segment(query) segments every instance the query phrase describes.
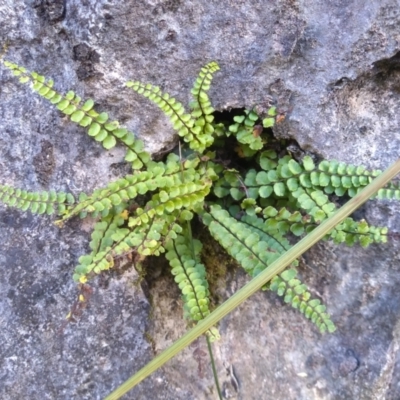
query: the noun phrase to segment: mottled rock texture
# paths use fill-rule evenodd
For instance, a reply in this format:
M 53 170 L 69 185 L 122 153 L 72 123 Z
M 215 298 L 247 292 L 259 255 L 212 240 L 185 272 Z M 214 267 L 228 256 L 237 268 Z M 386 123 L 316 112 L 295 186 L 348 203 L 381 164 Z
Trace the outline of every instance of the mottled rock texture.
M 300 151 L 383 169 L 400 156 L 400 10 L 398 0 L 273 1 L 243 0 L 210 1 L 170 0 L 0 0 L 0 43 L 9 43 L 7 58 L 55 79 L 58 90 L 73 89 L 84 97 L 94 97 L 98 106 L 141 136 L 151 152 L 162 153 L 174 145 L 174 136 L 166 118 L 139 96 L 123 89 L 123 82 L 132 77 L 157 84 L 184 102 L 189 101 L 189 90 L 198 69 L 208 61 L 217 60 L 221 66 L 210 94 L 216 108 L 266 107 L 271 98 L 288 117 L 275 133 L 298 143 Z M 133 269 L 122 275 L 114 272 L 95 283 L 93 296 L 78 323 L 63 327 L 63 318 L 77 297 L 71 274 L 78 257 L 87 250 L 90 223 L 73 220 L 60 231 L 49 218 L 36 217 L 0 207 L 0 398 L 5 399 L 101 399 L 184 332 L 178 291 L 158 260 L 151 264 L 147 280 L 148 291 L 136 284 L 137 274 Z M 321 336 L 312 325 L 270 293 L 259 293 L 221 322 L 222 341 L 216 345 L 216 361 L 226 399 L 336 399 L 400 399 L 400 242 L 394 241 L 385 246 L 372 246 L 366 251 L 320 244 L 306 254 L 301 272 L 304 279 L 327 304 L 339 330 L 333 335 Z M 125 172 L 121 148 L 107 153 L 91 139 L 0 67 L 0 182 L 37 190 L 57 189 L 76 192 L 90 190 Z M 216 395 L 203 343 L 189 348 L 127 395 L 125 399 L 216 399 Z M 212 252 L 217 273 L 216 298 L 223 301 L 248 279 L 220 255 L 217 245 Z M 400 205 L 388 202 L 373 202 L 357 213 L 372 222 L 400 231 Z

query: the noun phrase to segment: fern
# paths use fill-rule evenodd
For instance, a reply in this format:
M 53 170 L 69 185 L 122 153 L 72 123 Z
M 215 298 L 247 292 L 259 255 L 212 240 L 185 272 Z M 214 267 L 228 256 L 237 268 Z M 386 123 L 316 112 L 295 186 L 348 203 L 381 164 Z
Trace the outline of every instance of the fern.
M 172 274 L 181 291 L 184 305 L 184 314 L 186 318 L 196 321 L 203 319 L 210 314 L 210 295 L 206 278 L 206 270 L 204 266 L 200 261 L 200 254 L 202 246 L 201 242 L 197 240 L 190 240 L 190 236 L 186 231 L 186 235 L 179 235 L 174 239 L 169 240 L 166 245 L 167 252 L 166 257 L 170 264 Z M 206 332 L 212 341 L 218 340 L 220 337 L 218 330 L 214 328 Z
M 270 236 L 265 232 L 260 221 L 253 218 L 247 218 L 247 225 L 251 227 L 258 225 L 257 231 L 248 227 L 232 218 L 226 210 L 222 210 L 219 206 L 211 206 L 210 212 L 202 214 L 204 223 L 208 226 L 211 234 L 225 249 L 251 276 L 255 276 L 262 271 L 282 254 L 289 245 L 283 240 L 278 241 L 276 237 Z M 285 271 L 274 279 L 271 283 L 270 289 L 276 291 L 280 296 L 284 296 L 284 301 L 291 304 L 294 308 L 298 308 L 309 318 L 315 323 L 322 332 L 328 331 L 333 332 L 335 327 L 328 314 L 325 313 L 325 306 L 321 305 L 319 300 L 312 298 L 306 287 L 299 279 L 295 279 L 297 272 L 292 268 Z
M 293 308 L 298 309 L 318 327 L 322 333 L 327 332 L 333 332 L 337 329 L 330 318 L 329 314 L 326 313 L 326 306 L 322 305 L 319 299 L 310 299 L 310 294 L 307 290 L 306 286 L 302 284 L 300 280 L 296 278 L 296 271 L 293 269 L 288 269 L 279 275 L 274 277 L 271 282 L 270 289 L 277 292 L 279 295 L 284 297 L 284 301 L 291 304 Z
M 192 90 L 195 99 L 192 104 L 192 114 L 186 113 L 182 104 L 168 94 L 161 91 L 159 87 L 148 84 L 144 84 L 138 81 L 130 81 L 126 83 L 127 87 L 131 88 L 137 92 L 155 103 L 164 113 L 170 120 L 179 136 L 183 137 L 184 141 L 189 143 L 190 148 L 201 153 L 213 143 L 212 133 L 215 131 L 212 124 L 213 118 L 212 114 L 214 110 L 211 106 L 207 93 L 212 79 L 212 74 L 220 68 L 214 61 L 202 68 Z
M 54 81 L 43 76 L 35 72 L 28 72 L 26 69 L 8 61 L 4 61 L 3 64 L 12 71 L 14 75 L 19 77 L 19 81 L 24 84 L 30 83 L 33 90 L 54 105 L 73 122 L 83 127 L 87 128 L 87 133 L 97 141 L 102 143 L 103 147 L 108 150 L 114 147 L 118 141 L 127 147 L 127 153 L 124 160 L 132 163 L 132 169 L 140 169 L 150 161 L 150 154 L 143 150 L 143 142 L 135 139 L 133 134 L 126 129 L 120 127 L 118 121 L 109 121 L 109 116 L 106 112 L 99 113 L 94 110 L 94 100 L 88 99 L 82 105 L 82 99 L 72 91 L 70 91 L 64 95 L 56 91 L 53 87 Z
M 147 98 L 160 108 L 182 140 L 184 158 L 171 153 L 165 161 L 154 162 L 144 149 L 143 143 L 116 121 L 109 121 L 108 113 L 95 111 L 92 98 L 84 101 L 72 91 L 62 95 L 55 89 L 53 81 L 8 61 L 2 62 L 24 84 L 29 84 L 35 92 L 55 106 L 74 123 L 86 129 L 88 134 L 108 150 L 118 144 L 126 148 L 125 160 L 132 165 L 132 174 L 124 176 L 89 194 L 81 193 L 76 196 L 60 192 L 31 192 L 4 185 L 0 186 L 0 201 L 5 205 L 40 214 L 55 214 L 61 217 L 56 223 L 61 226 L 76 215 L 83 218 L 89 215 L 97 220 L 89 243 L 90 253 L 81 256 L 72 278 L 81 285 L 115 265 L 116 260 L 130 253 L 136 253 L 138 260 L 150 255 L 158 256 L 165 253 L 175 280 L 181 290 L 185 316 L 195 323 L 210 314 L 211 306 L 206 267 L 201 262 L 201 243 L 191 235 L 191 222 L 197 214 L 212 236 L 251 277 L 256 276 L 291 247 L 293 239 L 309 232 L 334 213 L 337 208 L 334 196 L 354 196 L 381 171 L 369 171 L 360 166 L 349 165 L 333 160 L 316 163 L 308 155 L 298 162 L 288 154 L 279 156 L 269 143 L 268 131 L 274 124 L 278 114 L 274 106 L 263 116 L 250 109 L 233 117 L 233 121 L 215 123 L 212 104 L 207 94 L 214 75 L 219 69 L 218 63 L 212 62 L 202 68 L 191 91 L 193 98 L 188 112 L 181 103 L 158 87 L 137 81 L 127 81 L 126 86 Z M 312 299 L 310 292 L 297 276 L 297 260 L 285 271 L 273 279 L 268 287 L 308 318 L 323 332 L 332 332 L 336 329 L 320 299 Z M 372 243 L 386 243 L 388 236 L 388 228 L 371 226 L 364 220 L 358 221 L 348 218 L 326 235 L 326 240 L 351 246 L 358 243 L 365 247 Z M 216 156 L 219 144 L 226 136 L 236 139 L 239 161 L 230 168 Z M 394 181 L 377 193 L 377 198 L 400 200 L 399 181 Z M 219 338 L 218 330 L 214 328 L 207 333 L 212 341 Z M 240 159 L 248 164 L 248 168 L 243 168 Z
M 17 208 L 23 211 L 29 211 L 35 214 L 43 214 L 45 213 L 49 215 L 56 213 L 57 214 L 63 214 L 67 208 L 72 206 L 75 202 L 73 195 L 69 193 L 60 192 L 56 192 L 52 190 L 48 192 L 44 191 L 40 192 L 30 192 L 25 190 L 19 189 L 4 185 L 0 185 L 0 202 L 9 206 Z
M 258 132 L 257 128 L 254 128 L 256 122 L 260 117 L 253 111 L 246 110 L 244 115 L 236 116 L 233 118 L 235 123 L 229 126 L 229 132 L 233 133 L 239 143 L 246 145 L 248 145 L 248 148 L 255 151 L 263 149 L 263 143 L 261 137 Z M 244 151 L 244 154 L 246 155 L 249 153 Z
M 208 226 L 211 234 L 227 251 L 231 256 L 237 260 L 240 264 L 251 276 L 255 276 L 264 269 L 269 264 L 279 258 L 279 253 L 270 247 L 268 243 L 260 240 L 260 236 L 232 218 L 227 211 L 222 209 L 217 205 L 211 205 L 209 214 L 204 212 L 201 214 L 203 222 Z

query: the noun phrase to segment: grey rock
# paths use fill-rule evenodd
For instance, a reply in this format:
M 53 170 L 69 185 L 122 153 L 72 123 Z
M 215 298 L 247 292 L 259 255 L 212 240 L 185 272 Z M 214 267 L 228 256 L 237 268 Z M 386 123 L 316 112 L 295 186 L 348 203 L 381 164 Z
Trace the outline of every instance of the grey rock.
M 254 1 L 202 1 L 160 0 L 130 1 L 96 0 L 42 1 L 4 0 L 0 3 L 0 43 L 9 43 L 7 58 L 54 79 L 60 92 L 72 89 L 83 96 L 95 98 L 99 110 L 106 111 L 142 137 L 151 153 L 164 153 L 177 141 L 167 120 L 156 108 L 122 86 L 130 78 L 157 84 L 186 104 L 195 74 L 207 61 L 216 60 L 222 65 L 210 93 L 217 110 L 247 107 L 266 108 L 272 100 L 286 119 L 275 128 L 275 134 L 312 155 L 384 169 L 400 155 L 399 33 L 400 13 L 399 1 L 268 2 Z M 0 208 L 0 310 L 0 398 L 5 399 L 101 399 L 187 330 L 181 316 L 179 295 L 165 271 L 155 261 L 148 279 L 149 293 L 133 283 L 139 278 L 133 269 L 121 275 L 116 270 L 94 284 L 94 292 L 77 323 L 64 326 L 63 319 L 76 300 L 77 292 L 70 276 L 79 256 L 86 252 L 91 223 L 73 220 L 60 230 L 48 219 Z M 321 243 L 306 254 L 301 272 L 305 281 L 326 303 L 338 327 L 336 334 L 321 336 L 314 327 L 270 293 L 258 293 L 220 323 L 223 340 L 215 346 L 216 360 L 225 399 L 400 399 L 399 242 L 395 240 L 385 246 L 371 246 L 368 250 L 352 249 Z M 0 169 L 1 183 L 37 190 L 89 191 L 126 172 L 121 148 L 104 153 L 100 146 L 14 79 L 4 68 L 0 68 Z M 125 396 L 129 399 L 212 399 L 216 396 L 203 342 L 198 342 Z M 373 201 L 357 213 L 371 222 L 400 231 L 399 204 Z M 220 300 L 230 295 L 248 279 L 229 265 L 217 291 Z

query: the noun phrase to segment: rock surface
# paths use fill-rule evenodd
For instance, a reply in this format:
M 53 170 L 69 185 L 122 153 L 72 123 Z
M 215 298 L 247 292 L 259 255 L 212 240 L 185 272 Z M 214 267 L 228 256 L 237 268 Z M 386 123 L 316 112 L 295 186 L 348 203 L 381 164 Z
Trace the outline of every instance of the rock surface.
M 271 98 L 287 116 L 274 133 L 297 142 L 302 150 L 322 157 L 384 169 L 400 155 L 400 9 L 398 1 L 285 1 L 263 2 L 255 0 L 217 1 L 146 0 L 142 1 L 90 0 L 3 0 L 0 4 L 0 43 L 8 42 L 7 58 L 54 79 L 60 92 L 72 89 L 83 96 L 95 98 L 99 109 L 104 110 L 141 136 L 152 153 L 163 153 L 174 145 L 174 135 L 166 119 L 157 109 L 138 96 L 121 88 L 127 79 L 135 78 L 158 85 L 186 103 L 196 71 L 208 61 L 217 60 L 221 67 L 210 93 L 216 108 L 266 107 Z M 156 261 L 148 277 L 149 294 L 136 284 L 137 274 L 133 269 L 121 276 L 115 272 L 96 283 L 92 297 L 77 324 L 63 326 L 63 319 L 78 294 L 70 276 L 79 256 L 87 250 L 89 224 L 74 220 L 59 231 L 49 218 L 41 218 L 0 207 L 0 311 L 0 398 L 5 399 L 101 399 L 184 332 L 178 293 L 167 276 Z M 216 360 L 226 399 L 400 399 L 400 248 L 398 240 L 383 247 L 371 246 L 367 251 L 320 244 L 306 254 L 302 277 L 326 303 L 339 330 L 334 334 L 321 337 L 314 327 L 270 293 L 258 293 L 220 323 L 223 340 L 216 345 Z M 121 148 L 105 153 L 100 146 L 14 79 L 4 68 L 0 68 L 0 182 L 36 190 L 89 191 L 124 173 Z M 130 399 L 216 399 L 207 358 L 199 366 L 194 356 L 206 349 L 201 343 L 185 351 L 123 398 Z M 372 203 L 357 213 L 372 222 L 400 231 L 400 206 L 392 202 Z M 221 300 L 229 296 L 248 279 L 229 265 L 217 291 Z

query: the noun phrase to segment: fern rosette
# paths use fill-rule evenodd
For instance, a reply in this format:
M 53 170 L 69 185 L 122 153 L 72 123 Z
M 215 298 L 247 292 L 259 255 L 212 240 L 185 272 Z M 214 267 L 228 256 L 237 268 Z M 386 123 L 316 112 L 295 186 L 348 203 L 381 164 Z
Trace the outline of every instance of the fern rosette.
M 2 60 L 3 64 L 24 84 L 29 84 L 36 93 L 49 102 L 108 150 L 119 144 L 126 148 L 125 161 L 131 164 L 133 172 L 89 193 L 81 193 L 76 196 L 62 192 L 48 191 L 35 192 L 0 184 L 0 203 L 37 214 L 58 214 L 61 218 L 56 223 L 61 226 L 75 216 L 94 218 L 94 228 L 89 245 L 91 251 L 80 257 L 73 278 L 82 285 L 97 275 L 114 267 L 118 259 L 133 253 L 136 259 L 165 254 L 175 281 L 181 290 L 185 316 L 195 323 L 210 315 L 210 298 L 206 268 L 201 261 L 201 243 L 192 236 L 191 226 L 201 221 L 209 230 L 212 236 L 252 278 L 259 274 L 291 247 L 293 240 L 306 234 L 335 213 L 338 207 L 336 197 L 356 195 L 381 172 L 347 164 L 334 160 L 317 162 L 309 155 L 296 159 L 268 134 L 280 115 L 274 105 L 263 116 L 252 110 L 242 110 L 227 121 L 215 121 L 215 112 L 208 94 L 213 77 L 219 69 L 217 62 L 210 62 L 201 69 L 191 91 L 192 99 L 187 112 L 182 103 L 156 86 L 138 81 L 127 81 L 126 86 L 148 99 L 161 109 L 182 141 L 178 156 L 172 152 L 164 161 L 154 162 L 145 150 L 143 143 L 106 113 L 96 111 L 94 99 L 83 100 L 72 91 L 63 94 L 54 89 L 54 81 L 11 62 Z M 323 332 L 333 332 L 335 327 L 320 299 L 312 299 L 311 293 L 297 276 L 297 260 L 285 271 L 273 279 L 268 287 L 312 321 Z M 389 229 L 371 225 L 366 221 L 347 218 L 328 233 L 326 239 L 338 244 L 367 246 L 373 243 L 386 243 Z M 400 200 L 400 185 L 397 179 L 376 193 L 378 199 Z M 219 338 L 218 330 L 214 327 L 207 333 L 211 340 Z M 223 147 L 233 141 L 235 145 L 230 153 Z M 239 156 L 236 161 L 229 158 L 234 152 Z

